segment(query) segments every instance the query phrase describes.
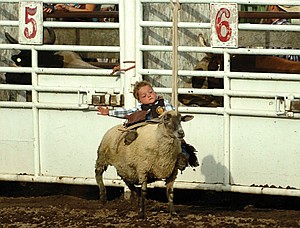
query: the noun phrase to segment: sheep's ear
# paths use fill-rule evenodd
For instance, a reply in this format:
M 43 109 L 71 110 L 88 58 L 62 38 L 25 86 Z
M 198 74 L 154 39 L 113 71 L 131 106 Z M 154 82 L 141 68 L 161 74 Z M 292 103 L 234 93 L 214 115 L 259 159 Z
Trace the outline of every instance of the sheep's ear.
M 165 121 L 169 121 L 172 117 L 172 115 L 168 113 L 167 113 L 163 116 L 164 120 Z
M 191 120 L 195 117 L 191 115 L 184 115 L 186 116 L 182 116 L 181 119 L 182 122 L 186 122 Z

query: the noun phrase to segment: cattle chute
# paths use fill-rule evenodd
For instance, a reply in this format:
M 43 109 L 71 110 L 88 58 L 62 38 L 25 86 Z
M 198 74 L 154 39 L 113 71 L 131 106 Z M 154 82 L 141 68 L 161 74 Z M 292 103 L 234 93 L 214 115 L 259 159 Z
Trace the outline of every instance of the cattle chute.
M 132 95 L 132 86 L 135 81 L 145 78 L 153 83 L 157 92 L 168 96 L 172 95 L 171 30 L 172 30 L 170 1 L 134 1 L 117 0 L 108 2 L 119 6 L 119 22 L 84 22 L 44 21 L 44 27 L 78 28 L 83 35 L 84 28 L 93 29 L 97 32 L 113 29 L 117 30 L 118 44 L 89 45 L 88 39 L 83 39 L 84 44 L 25 45 L 1 43 L 0 50 L 30 50 L 32 54 L 32 66 L 20 68 L 5 66 L 0 67 L 2 73 L 14 72 L 32 74 L 32 83 L 28 85 L 0 84 L 1 91 L 11 90 L 32 91 L 32 102 L 0 101 L 0 108 L 1 119 L 0 124 L 1 129 L 8 129 L 0 137 L 0 156 L 6 158 L 0 162 L 0 180 L 26 181 L 75 184 L 95 184 L 93 169 L 96 154 L 94 149 L 107 129 L 123 120 L 96 116 L 96 106 L 93 101 L 98 99 L 99 103 L 113 107 L 123 105 L 120 99 L 124 98 L 124 106 L 131 107 L 136 104 Z M 254 56 L 300 54 L 299 47 L 291 38 L 300 31 L 299 26 L 295 24 L 277 27 L 268 25 L 239 23 L 238 28 L 241 35 L 240 41 L 248 44 L 234 49 L 224 48 L 200 47 L 198 39 L 199 31 L 206 32 L 204 36 L 209 37 L 209 1 L 200 0 L 194 1 L 179 1 L 180 5 L 178 28 L 178 94 L 220 97 L 224 98 L 224 104 L 213 107 L 178 104 L 178 111 L 184 113 L 192 113 L 196 116 L 192 125 L 188 124 L 183 126 L 189 140 L 199 150 L 198 157 L 202 165 L 194 170 L 189 170 L 180 176 L 174 187 L 264 194 L 293 195 L 300 196 L 298 157 L 299 119 L 299 73 L 236 71 L 232 71 L 233 56 L 241 55 Z M 113 69 L 81 69 L 45 68 L 38 65 L 38 51 L 62 51 L 109 53 L 120 53 L 121 70 L 133 65 L 128 61 L 135 61 L 136 68 L 111 75 Z M 206 52 L 222 56 L 225 60 L 219 71 L 195 71 L 193 66 L 204 57 Z M 207 78 L 221 79 L 225 85 L 219 88 L 192 88 L 192 78 Z M 294 49 L 268 49 L 263 46 L 267 37 L 266 33 L 270 35 L 272 42 L 282 42 Z M 113 170 L 109 170 L 104 180 L 107 185 L 124 186 Z M 11 19 L 0 21 L 1 26 L 16 27 L 19 21 Z M 257 1 L 235 0 L 236 4 L 258 4 Z M 280 3 L 287 5 L 297 5 L 298 1 L 286 1 Z M 272 4 L 272 1 L 260 1 L 259 4 Z M 162 181 L 153 186 L 163 186 Z M 107 38 L 103 42 L 111 40 Z

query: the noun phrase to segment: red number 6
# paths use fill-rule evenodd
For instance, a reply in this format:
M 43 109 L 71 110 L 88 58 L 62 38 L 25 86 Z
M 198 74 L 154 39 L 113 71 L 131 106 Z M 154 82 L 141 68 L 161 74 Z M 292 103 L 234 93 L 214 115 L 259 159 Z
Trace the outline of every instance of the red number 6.
M 28 27 L 26 27 L 24 31 L 24 35 L 27 39 L 31 39 L 35 37 L 37 32 L 37 25 L 36 21 L 33 17 L 29 17 L 35 15 L 37 11 L 37 7 L 33 8 L 25 7 L 25 24 L 27 24 L 31 23 L 32 25 L 32 33 L 30 33 Z
M 221 8 L 218 12 L 216 16 L 215 25 L 216 32 L 218 37 L 220 41 L 225 42 L 227 42 L 230 38 L 232 34 L 232 30 L 229 25 L 229 22 L 226 20 L 224 20 L 222 19 L 223 15 L 227 18 L 231 17 L 230 16 L 230 12 L 229 10 L 225 8 Z M 226 33 L 224 37 L 222 34 L 222 27 L 225 27 L 226 31 Z

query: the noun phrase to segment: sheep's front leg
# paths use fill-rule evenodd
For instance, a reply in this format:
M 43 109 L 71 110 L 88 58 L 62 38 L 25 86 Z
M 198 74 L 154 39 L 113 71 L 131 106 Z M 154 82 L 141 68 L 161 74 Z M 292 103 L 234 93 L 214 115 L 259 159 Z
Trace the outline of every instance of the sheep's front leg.
M 178 172 L 177 169 L 175 169 L 169 178 L 166 179 L 166 193 L 169 205 L 169 211 L 171 215 L 172 215 L 176 214 L 174 206 L 174 200 L 173 202 L 174 196 L 174 192 L 173 188 L 176 177 Z
M 143 219 L 145 218 L 145 201 L 147 193 L 147 181 L 144 181 L 141 186 L 141 193 L 139 199 L 139 217 Z
M 175 214 L 174 203 L 173 198 L 174 200 L 174 193 L 173 188 L 174 180 L 173 182 L 169 182 L 166 186 L 166 192 L 169 205 L 169 211 L 171 215 Z

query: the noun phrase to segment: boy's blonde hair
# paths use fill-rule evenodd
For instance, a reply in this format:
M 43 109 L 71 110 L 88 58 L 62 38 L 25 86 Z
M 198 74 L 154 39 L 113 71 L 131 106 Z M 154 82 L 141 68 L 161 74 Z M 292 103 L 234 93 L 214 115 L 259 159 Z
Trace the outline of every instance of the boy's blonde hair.
M 150 86 L 152 89 L 152 87 L 151 83 L 150 83 L 146 81 L 138 81 L 140 82 L 136 82 L 134 86 L 133 93 L 133 94 L 136 100 L 137 99 L 138 101 L 138 91 L 139 91 L 141 87 L 148 86 Z

